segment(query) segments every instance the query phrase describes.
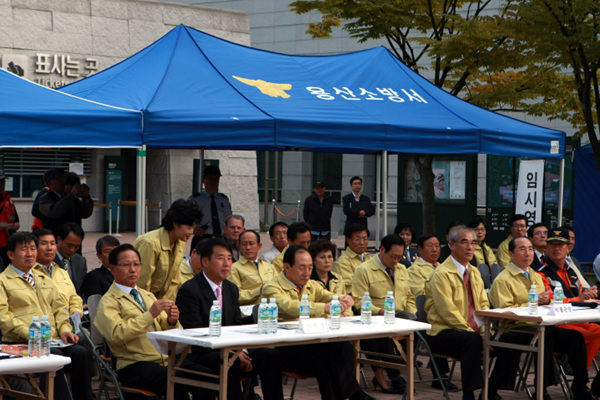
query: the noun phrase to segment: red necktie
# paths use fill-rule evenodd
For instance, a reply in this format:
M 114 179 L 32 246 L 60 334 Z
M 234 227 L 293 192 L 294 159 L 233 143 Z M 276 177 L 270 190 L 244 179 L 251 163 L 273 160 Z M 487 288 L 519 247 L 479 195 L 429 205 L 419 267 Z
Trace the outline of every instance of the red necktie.
M 468 298 L 468 322 L 471 327 L 475 332 L 479 332 L 478 326 L 475 321 L 474 317 L 474 313 L 475 309 L 472 291 L 468 274 L 468 268 L 465 268 L 465 272 L 463 278 L 464 278 L 465 288 L 467 292 Z

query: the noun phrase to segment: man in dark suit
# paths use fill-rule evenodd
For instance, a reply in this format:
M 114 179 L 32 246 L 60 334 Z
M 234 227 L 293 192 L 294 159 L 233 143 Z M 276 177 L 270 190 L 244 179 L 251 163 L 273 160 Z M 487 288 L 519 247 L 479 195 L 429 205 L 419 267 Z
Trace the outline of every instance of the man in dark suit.
M 61 225 L 68 222 L 72 222 L 81 227 L 82 219 L 90 217 L 93 212 L 94 204 L 90 194 L 90 188 L 86 185 L 81 185 L 79 177 L 73 173 L 63 174 L 62 170 L 56 170 L 54 176 L 46 180 L 50 190 L 39 198 L 39 210 L 43 216 L 42 220 L 44 228 L 52 230 L 55 235 L 58 235 L 58 231 Z M 82 198 L 77 197 L 80 193 Z
M 355 176 L 350 179 L 350 181 L 352 192 L 342 198 L 343 206 L 343 211 L 347 218 L 345 224 L 344 231 L 351 225 L 354 223 L 359 223 L 365 227 L 368 227 L 368 223 L 367 218 L 375 214 L 375 207 L 368 196 L 361 194 L 362 186 L 362 178 Z
M 120 241 L 113 236 L 107 235 L 98 239 L 96 244 L 97 258 L 101 262 L 101 266 L 89 272 L 84 276 L 81 289 L 82 294 L 85 302 L 91 296 L 95 294 L 105 295 L 114 280 L 114 277 L 109 268 L 109 262 L 108 258 L 111 251 L 115 248 L 120 245 Z
M 219 300 L 222 304 L 222 326 L 242 324 L 239 302 L 239 292 L 237 286 L 226 279 L 231 272 L 232 260 L 232 250 L 230 244 L 223 238 L 209 238 L 202 243 L 201 252 L 202 272 L 182 285 L 177 295 L 176 304 L 181 311 L 179 319 L 184 328 L 197 328 L 209 326 L 209 312 L 214 300 Z M 266 348 L 252 350 L 247 353 L 242 352 L 240 356 L 230 368 L 228 375 L 228 399 L 240 399 L 242 395 L 240 385 L 240 376 L 242 372 L 247 373 L 253 372 L 260 375 L 264 399 L 283 399 L 281 361 L 278 352 L 272 349 Z M 187 358 L 194 363 L 204 365 L 218 374 L 221 366 L 220 351 L 205 348 L 195 347 Z
M 534 253 L 533 260 L 531 266 L 534 270 L 538 271 L 545 263 L 545 254 L 547 246 L 546 240 L 548 236 L 548 228 L 542 223 L 536 223 L 528 228 L 527 235 L 530 239 L 532 243 L 534 249 Z
M 80 226 L 73 222 L 69 222 L 60 226 L 57 232 L 57 254 L 54 261 L 62 268 L 66 269 L 76 289 L 77 293 L 81 296 L 82 294 L 81 290 L 83 279 L 87 272 L 87 262 L 84 257 L 76 253 L 81 246 L 82 241 L 84 237 L 84 231 Z

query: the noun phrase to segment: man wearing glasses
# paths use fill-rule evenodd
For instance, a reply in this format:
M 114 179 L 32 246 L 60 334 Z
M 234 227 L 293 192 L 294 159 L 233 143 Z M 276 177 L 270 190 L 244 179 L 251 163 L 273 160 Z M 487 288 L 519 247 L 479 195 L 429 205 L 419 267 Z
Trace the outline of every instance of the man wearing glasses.
M 497 250 L 496 257 L 501 267 L 504 268 L 510 263 L 510 258 L 508 250 L 508 245 L 511 240 L 515 238 L 522 237 L 526 235 L 528 226 L 527 217 L 521 214 L 516 214 L 509 220 L 509 225 L 511 232 L 507 238 L 499 245 Z

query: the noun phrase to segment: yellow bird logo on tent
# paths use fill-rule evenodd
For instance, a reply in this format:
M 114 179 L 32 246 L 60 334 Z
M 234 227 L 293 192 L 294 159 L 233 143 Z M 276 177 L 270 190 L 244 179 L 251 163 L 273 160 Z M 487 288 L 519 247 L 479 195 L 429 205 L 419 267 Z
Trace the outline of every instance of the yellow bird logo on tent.
M 273 83 L 258 79 L 257 80 L 238 77 L 237 75 L 232 77 L 243 83 L 257 88 L 264 94 L 275 98 L 280 97 L 284 98 L 288 98 L 292 97 L 285 91 L 287 90 L 291 90 L 292 86 L 291 84 L 279 83 Z

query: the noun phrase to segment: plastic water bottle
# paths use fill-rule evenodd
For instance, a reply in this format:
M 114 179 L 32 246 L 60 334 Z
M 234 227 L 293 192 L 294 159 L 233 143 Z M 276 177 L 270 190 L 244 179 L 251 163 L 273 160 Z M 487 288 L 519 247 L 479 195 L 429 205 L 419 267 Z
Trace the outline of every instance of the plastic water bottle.
M 302 295 L 302 299 L 300 303 L 300 319 L 306 319 L 310 318 L 310 303 L 308 299 L 308 295 Z
M 50 353 L 51 328 L 48 316 L 42 316 L 42 321 L 40 325 L 41 340 L 40 345 L 40 357 L 48 357 Z
M 270 298 L 270 322 L 269 333 L 271 334 L 275 334 L 277 333 L 278 325 L 278 306 L 275 298 Z
M 554 290 L 554 304 L 563 304 L 564 302 L 564 296 L 562 288 L 562 287 L 560 284 L 556 286 Z
M 341 322 L 341 304 L 337 295 L 334 295 L 330 304 L 330 330 L 339 330 Z
M 388 291 L 385 299 L 384 306 L 384 320 L 385 324 L 394 324 L 395 322 L 395 299 L 393 295 L 393 291 Z
M 212 337 L 220 337 L 221 335 L 222 315 L 222 311 L 218 300 L 214 300 L 212 306 L 210 310 L 209 335 Z
M 262 335 L 267 335 L 270 327 L 271 312 L 266 298 L 262 298 L 260 304 L 258 308 L 258 333 Z
M 529 299 L 528 304 L 529 310 L 529 315 L 537 315 L 538 309 L 538 299 L 539 301 L 538 293 L 536 287 L 536 285 L 531 285 L 531 288 L 529 292 Z
M 41 329 L 39 321 L 39 316 L 33 316 L 32 321 L 29 327 L 29 332 L 28 353 L 29 357 L 36 357 L 36 358 L 40 356 Z
M 364 325 L 370 325 L 371 323 L 372 309 L 372 300 L 370 296 L 370 292 L 366 291 L 362 299 L 361 304 L 361 323 Z

